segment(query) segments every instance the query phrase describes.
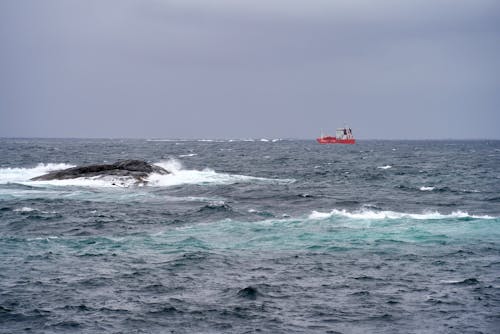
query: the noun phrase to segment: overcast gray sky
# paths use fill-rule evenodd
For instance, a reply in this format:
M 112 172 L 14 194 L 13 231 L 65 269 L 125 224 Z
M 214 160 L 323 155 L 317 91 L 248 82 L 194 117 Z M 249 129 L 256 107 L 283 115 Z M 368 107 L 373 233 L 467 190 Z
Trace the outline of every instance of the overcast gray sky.
M 0 0 L 0 137 L 252 138 L 315 138 L 321 130 L 332 133 L 336 127 L 348 124 L 358 138 L 417 139 L 432 138 L 500 138 L 500 0 L 379 0 L 109 0 L 32 0 Z

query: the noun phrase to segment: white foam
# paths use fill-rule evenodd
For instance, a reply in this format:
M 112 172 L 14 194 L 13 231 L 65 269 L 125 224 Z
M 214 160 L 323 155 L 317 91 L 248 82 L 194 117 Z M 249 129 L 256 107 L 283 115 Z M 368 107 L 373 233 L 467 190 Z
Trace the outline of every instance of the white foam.
M 470 190 L 462 189 L 461 192 L 468 193 L 480 193 L 481 191 L 474 189 Z
M 0 168 L 0 184 L 13 183 L 20 183 L 29 181 L 30 179 L 47 173 L 55 170 L 59 170 L 73 167 L 75 166 L 63 163 L 51 163 L 45 164 L 40 163 L 36 167 L 28 168 Z
M 220 173 L 208 168 L 201 170 L 190 170 L 184 169 L 181 162 L 172 158 L 170 160 L 157 163 L 155 164 L 171 172 L 167 175 L 153 174 L 147 177 L 148 185 L 160 187 L 168 187 L 186 184 L 219 184 L 217 185 L 240 183 L 263 182 L 290 183 L 296 181 L 292 179 L 272 179 L 250 176 L 234 174 Z
M 386 166 L 380 166 L 376 168 L 387 170 L 385 169 L 389 169 L 393 167 L 389 165 L 384 165 Z
M 96 177 L 84 178 L 79 178 L 60 180 L 40 181 L 22 182 L 23 184 L 36 185 L 67 186 L 87 187 L 98 188 L 129 187 L 138 183 L 133 177 L 122 177 L 100 176 L 94 176 Z
M 200 142 L 212 142 L 221 143 L 226 142 L 226 140 L 218 139 L 199 139 L 195 141 Z
M 30 212 L 35 211 L 37 210 L 29 207 L 23 207 L 21 208 L 15 209 L 14 212 Z
M 191 153 L 189 154 L 184 154 L 178 156 L 180 157 L 192 157 L 198 155 L 195 153 Z
M 441 280 L 438 282 L 445 284 L 454 284 L 462 282 L 464 280 Z M 430 299 L 430 296 L 429 297 Z
M 422 191 L 433 191 L 435 188 L 436 187 L 428 186 L 423 186 L 419 188 Z
M 327 213 L 315 211 L 313 211 L 309 216 L 308 218 L 314 220 L 316 220 L 325 219 L 330 217 L 334 214 L 330 213 Z
M 486 215 L 471 215 L 466 212 L 460 211 L 456 211 L 449 214 L 442 214 L 436 211 L 417 214 L 419 213 L 403 213 L 391 211 L 382 211 L 362 210 L 354 212 L 349 212 L 345 210 L 339 210 L 335 209 L 328 213 L 315 211 L 310 214 L 308 218 L 315 220 L 326 219 L 335 216 L 339 216 L 354 219 L 379 220 L 386 219 L 401 219 L 403 218 L 419 220 L 447 219 L 452 218 L 464 218 L 487 219 L 494 219 L 496 218 Z
M 28 241 L 41 241 L 39 240 L 49 241 L 55 239 L 59 239 L 59 237 L 57 236 L 49 236 L 45 237 L 37 237 L 25 239 Z
M 36 167 L 30 168 L 6 168 L 0 169 L 0 184 L 12 183 L 16 183 L 33 186 L 44 186 L 48 185 L 55 186 L 70 186 L 93 187 L 127 187 L 136 183 L 136 180 L 130 177 L 113 177 L 109 176 L 101 177 L 98 176 L 89 178 L 78 178 L 62 180 L 38 181 L 31 181 L 32 178 L 43 175 L 52 171 L 70 168 L 76 166 L 63 163 L 52 163 L 44 164 L 40 163 Z
M 213 201 L 210 201 L 208 204 L 209 207 L 221 207 L 226 205 L 226 202 L 223 200 L 217 200 Z

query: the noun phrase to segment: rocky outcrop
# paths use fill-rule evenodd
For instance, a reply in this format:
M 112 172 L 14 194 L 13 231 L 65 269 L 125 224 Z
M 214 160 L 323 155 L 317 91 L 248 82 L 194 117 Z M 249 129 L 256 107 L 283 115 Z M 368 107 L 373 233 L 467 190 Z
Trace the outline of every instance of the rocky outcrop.
M 119 161 L 113 164 L 100 164 L 76 167 L 51 172 L 31 179 L 33 181 L 63 180 L 77 178 L 103 176 L 128 177 L 133 177 L 139 182 L 145 182 L 145 179 L 152 173 L 165 174 L 169 174 L 169 172 L 163 168 L 140 160 L 126 160 L 122 161 Z

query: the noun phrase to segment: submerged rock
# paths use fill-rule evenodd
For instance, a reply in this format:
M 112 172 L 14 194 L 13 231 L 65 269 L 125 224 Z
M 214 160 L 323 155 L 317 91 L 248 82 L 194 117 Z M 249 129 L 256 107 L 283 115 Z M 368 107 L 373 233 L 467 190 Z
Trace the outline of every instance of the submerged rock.
M 249 286 L 247 287 L 242 289 L 238 291 L 237 295 L 240 297 L 248 299 L 253 300 L 257 299 L 258 293 L 257 287 Z
M 33 181 L 40 181 L 61 180 L 77 178 L 103 176 L 128 177 L 133 177 L 139 182 L 145 182 L 145 179 L 152 173 L 156 173 L 164 175 L 169 173 L 168 171 L 161 167 L 139 160 L 125 160 L 123 161 L 119 161 L 113 164 L 100 164 L 76 167 L 54 171 L 48 173 L 31 179 Z

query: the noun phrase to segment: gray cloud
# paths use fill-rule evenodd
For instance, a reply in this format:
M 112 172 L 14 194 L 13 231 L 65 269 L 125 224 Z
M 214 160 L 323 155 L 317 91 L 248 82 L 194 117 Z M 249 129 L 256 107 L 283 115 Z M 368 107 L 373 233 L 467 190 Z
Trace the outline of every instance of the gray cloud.
M 500 122 L 498 97 L 500 58 L 500 6 L 493 1 L 308 1 L 167 1 L 7 1 L 0 3 L 0 130 L 0 136 L 139 137 L 231 138 L 260 137 L 314 138 L 321 128 L 326 131 L 348 122 L 360 138 L 464 138 L 477 137 L 500 138 L 496 125 Z

